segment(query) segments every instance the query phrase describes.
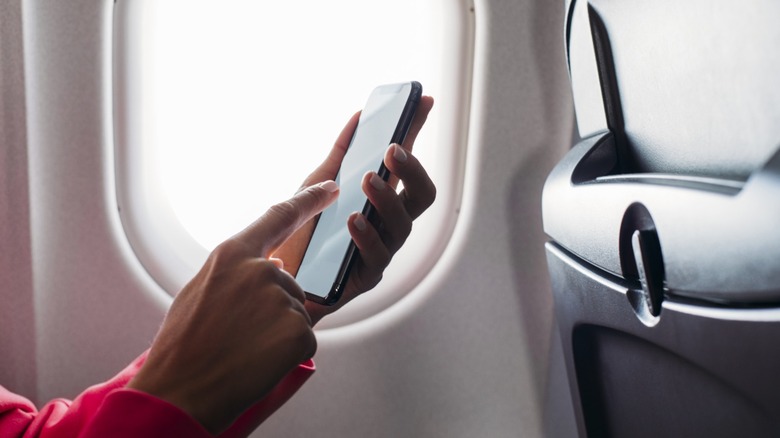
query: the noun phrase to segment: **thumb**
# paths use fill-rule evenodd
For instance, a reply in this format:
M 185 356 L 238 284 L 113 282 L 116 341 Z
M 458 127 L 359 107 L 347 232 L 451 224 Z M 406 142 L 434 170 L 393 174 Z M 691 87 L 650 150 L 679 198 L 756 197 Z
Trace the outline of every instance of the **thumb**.
M 268 211 L 255 222 L 236 235 L 234 239 L 243 243 L 247 246 L 254 256 L 266 258 L 280 246 L 297 230 L 304 224 L 325 209 L 337 198 L 339 187 L 334 181 L 330 180 L 309 187 L 300 191 L 290 199 L 270 207 Z

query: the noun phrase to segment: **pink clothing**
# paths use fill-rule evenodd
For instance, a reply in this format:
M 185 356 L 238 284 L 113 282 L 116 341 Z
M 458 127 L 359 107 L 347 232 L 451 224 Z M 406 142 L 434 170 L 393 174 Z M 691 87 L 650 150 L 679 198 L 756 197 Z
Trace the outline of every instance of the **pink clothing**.
M 63 399 L 54 400 L 45 405 L 39 412 L 28 399 L 12 393 L 0 386 L 0 434 L 3 438 L 20 437 L 75 437 L 84 438 L 111 437 L 115 438 L 134 437 L 212 437 L 195 419 L 176 406 L 143 392 L 124 387 L 139 370 L 147 356 L 148 350 L 112 379 L 106 382 L 90 387 L 71 402 Z M 272 392 L 242 415 L 221 437 L 242 437 L 247 435 L 284 403 L 296 392 L 314 371 L 313 361 L 308 361 L 292 371 L 276 386 Z

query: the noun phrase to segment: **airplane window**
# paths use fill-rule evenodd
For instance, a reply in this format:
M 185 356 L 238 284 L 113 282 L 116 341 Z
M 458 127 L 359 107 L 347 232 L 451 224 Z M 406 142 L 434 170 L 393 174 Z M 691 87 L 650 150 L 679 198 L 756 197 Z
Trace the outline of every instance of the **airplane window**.
M 323 160 L 347 119 L 363 106 L 371 90 L 379 84 L 415 80 L 422 82 L 424 93 L 436 97 L 436 105 L 413 151 L 423 163 L 440 191 L 435 205 L 417 222 L 408 246 L 395 259 L 379 288 L 401 290 L 345 317 L 343 324 L 380 309 L 414 287 L 438 258 L 455 223 L 466 131 L 473 26 L 467 2 L 402 0 L 372 1 L 355 0 L 258 2 L 253 0 L 140 0 L 118 3 L 115 18 L 115 119 L 118 196 L 123 224 L 134 251 L 158 284 L 173 294 L 193 274 L 213 247 L 260 216 L 269 206 L 292 195 L 309 172 Z

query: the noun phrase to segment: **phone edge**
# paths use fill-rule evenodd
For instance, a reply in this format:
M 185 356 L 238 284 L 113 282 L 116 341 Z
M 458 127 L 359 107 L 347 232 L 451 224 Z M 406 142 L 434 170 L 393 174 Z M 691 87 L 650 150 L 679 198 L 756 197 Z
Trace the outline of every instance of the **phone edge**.
M 359 256 L 359 251 L 354 242 L 354 240 L 350 240 L 348 248 L 334 282 L 328 294 L 323 298 L 306 292 L 307 297 L 313 297 L 312 301 L 329 306 L 338 302 L 343 293 L 343 289 L 354 264 Z M 393 143 L 402 144 L 406 137 L 410 128 L 418 107 L 422 94 L 422 85 L 417 81 L 410 81 L 411 88 L 410 94 L 402 112 L 399 122 L 388 146 Z M 377 225 L 376 212 L 372 204 L 367 200 L 364 206 L 362 213 L 371 224 Z M 390 178 L 390 173 L 383 160 L 377 173 L 381 177 L 386 181 Z

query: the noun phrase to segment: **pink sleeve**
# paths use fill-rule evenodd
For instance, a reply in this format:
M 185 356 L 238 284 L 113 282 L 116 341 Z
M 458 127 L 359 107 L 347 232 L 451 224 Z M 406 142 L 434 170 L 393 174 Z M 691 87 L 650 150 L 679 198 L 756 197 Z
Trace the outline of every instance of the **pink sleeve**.
M 89 388 L 72 401 L 57 399 L 46 404 L 39 412 L 28 399 L 12 393 L 0 386 L 0 437 L 73 437 L 86 438 L 111 436 L 116 438 L 131 437 L 212 437 L 196 420 L 177 407 L 151 395 L 124 387 L 138 371 L 146 358 L 147 351 L 111 380 Z M 274 389 L 270 394 L 247 411 L 221 436 L 230 438 L 246 436 L 292 396 L 314 371 L 313 361 L 308 361 L 290 372 Z

